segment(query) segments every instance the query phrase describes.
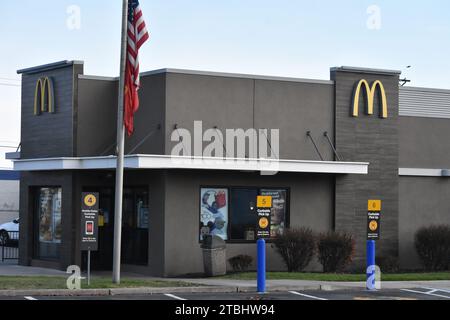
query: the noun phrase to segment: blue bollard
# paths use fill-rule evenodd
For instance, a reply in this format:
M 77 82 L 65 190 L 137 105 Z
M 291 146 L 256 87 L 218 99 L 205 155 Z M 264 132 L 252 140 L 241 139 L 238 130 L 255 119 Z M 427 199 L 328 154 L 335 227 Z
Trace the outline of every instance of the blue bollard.
M 257 242 L 257 287 L 258 293 L 263 294 L 266 292 L 266 244 L 264 239 L 259 239 Z
M 376 251 L 376 242 L 373 240 L 368 240 L 367 243 L 367 269 L 366 274 L 367 278 L 367 282 L 366 282 L 368 291 L 369 290 L 375 290 L 375 272 L 376 263 L 375 259 Z

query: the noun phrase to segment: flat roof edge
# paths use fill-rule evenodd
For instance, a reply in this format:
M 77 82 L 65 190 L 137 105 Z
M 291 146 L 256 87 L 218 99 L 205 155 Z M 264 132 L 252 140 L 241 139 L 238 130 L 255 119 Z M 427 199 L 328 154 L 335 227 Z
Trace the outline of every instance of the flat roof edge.
M 450 89 L 435 88 L 423 87 L 418 87 L 402 86 L 404 87 L 400 87 L 400 91 L 415 91 L 422 92 L 439 93 L 450 94 Z
M 82 74 L 78 75 L 78 79 L 85 80 L 92 80 L 109 81 L 117 81 L 120 79 L 117 77 L 112 77 L 102 76 L 84 75 L 80 75 Z
M 382 69 L 372 68 L 358 67 L 346 66 L 342 66 L 340 67 L 336 67 L 330 68 L 331 72 L 342 72 L 363 73 L 368 73 L 384 75 L 400 75 L 403 71 L 395 70 Z
M 141 77 L 152 75 L 168 73 L 205 76 L 223 77 L 232 78 L 251 79 L 258 80 L 279 81 L 292 82 L 311 83 L 315 84 L 334 85 L 334 81 L 330 80 L 311 79 L 290 77 L 273 76 L 259 75 L 248 74 L 232 73 L 223 72 L 205 71 L 182 69 L 170 68 L 163 68 L 165 69 L 160 69 L 141 73 Z
M 31 74 L 38 73 L 43 71 L 47 71 L 61 68 L 66 67 L 73 65 L 83 65 L 84 63 L 83 61 L 79 61 L 75 60 L 71 61 L 67 60 L 57 62 L 43 65 L 17 70 L 17 74 Z

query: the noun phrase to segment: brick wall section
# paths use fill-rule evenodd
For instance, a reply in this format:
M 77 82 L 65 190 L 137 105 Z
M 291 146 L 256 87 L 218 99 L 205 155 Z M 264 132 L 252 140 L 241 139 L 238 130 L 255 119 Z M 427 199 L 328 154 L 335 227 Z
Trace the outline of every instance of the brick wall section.
M 76 141 L 76 110 L 76 106 L 74 109 L 74 91 L 76 89 L 78 74 L 82 73 L 83 65 L 68 65 L 68 66 L 56 69 L 29 74 L 22 74 L 22 95 L 21 126 L 21 144 L 22 142 L 21 155 L 22 159 L 57 157 L 65 156 L 69 157 L 75 155 Z M 56 112 L 53 114 L 45 112 L 38 116 L 34 115 L 34 107 L 35 91 L 37 80 L 42 77 L 48 77 L 53 80 L 54 90 L 54 95 Z
M 377 242 L 377 255 L 391 255 L 398 256 L 399 184 L 398 167 L 399 169 L 398 116 L 398 74 L 394 73 L 390 74 L 365 71 L 347 72 L 338 70 L 332 71 L 331 76 L 335 83 L 335 91 L 336 107 L 335 112 L 336 146 L 340 155 L 347 161 L 364 162 L 370 162 L 368 176 L 349 175 L 336 177 L 335 202 L 335 226 L 337 231 L 346 231 L 354 234 L 356 242 L 356 254 L 353 267 L 359 268 L 365 264 L 367 219 L 367 200 L 372 199 L 382 199 L 382 207 L 381 241 Z M 374 106 L 374 115 L 368 116 L 365 108 L 365 95 L 361 93 L 359 117 L 355 118 L 351 116 L 353 97 L 356 85 L 362 79 L 366 79 L 371 84 L 376 80 L 381 80 L 386 90 L 388 105 L 388 119 L 380 119 L 379 114 L 380 109 L 377 93 Z

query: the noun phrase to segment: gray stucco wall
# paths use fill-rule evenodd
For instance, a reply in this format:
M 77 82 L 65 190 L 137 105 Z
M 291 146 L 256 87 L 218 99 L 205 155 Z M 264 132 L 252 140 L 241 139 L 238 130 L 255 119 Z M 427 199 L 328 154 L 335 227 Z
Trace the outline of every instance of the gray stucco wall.
M 399 117 L 399 151 L 400 167 L 407 168 L 422 168 L 445 169 L 450 168 L 450 145 L 449 141 L 450 131 L 449 119 L 413 117 Z
M 407 269 L 413 269 L 422 268 L 416 252 L 414 244 L 414 236 L 416 231 L 421 227 L 433 225 L 446 224 L 450 224 L 450 180 L 445 178 L 425 177 L 400 177 L 400 208 L 399 227 L 400 249 L 400 259 L 401 267 Z
M 290 188 L 290 226 L 295 227 L 310 227 L 316 232 L 325 232 L 333 229 L 333 205 L 334 177 L 318 175 L 290 174 L 281 174 L 274 176 L 264 176 L 248 173 L 188 171 L 173 171 L 167 173 L 165 195 L 165 222 L 164 226 L 165 260 L 165 276 L 172 276 L 176 275 L 203 272 L 202 252 L 199 242 L 200 186 L 247 187 L 270 187 L 279 188 L 286 187 Z M 227 259 L 239 254 L 247 254 L 254 257 L 256 262 L 256 244 L 241 244 L 227 243 Z M 268 258 L 267 262 L 269 270 L 285 270 L 282 260 L 274 250 L 268 246 Z M 321 270 L 315 258 L 308 270 Z
M 114 154 L 115 148 L 117 121 L 117 81 L 94 80 L 88 79 L 78 79 L 78 105 L 77 156 L 93 156 L 97 155 L 102 156 Z
M 382 201 L 381 241 L 378 242 L 378 254 L 382 256 L 390 255 L 398 257 L 398 217 L 399 213 L 398 190 L 399 145 L 398 138 L 399 123 L 398 118 L 398 75 L 381 73 L 374 71 L 348 72 L 339 70 L 331 74 L 336 83 L 336 148 L 345 161 L 366 162 L 370 163 L 368 175 L 364 176 L 349 175 L 336 177 L 336 230 L 352 233 L 356 241 L 356 254 L 353 267 L 362 268 L 365 264 L 366 245 L 367 235 L 367 204 L 369 199 L 378 199 Z M 361 79 L 366 79 L 371 85 L 376 80 L 381 80 L 386 90 L 388 105 L 388 119 L 380 119 L 379 114 L 378 94 L 375 94 L 374 115 L 370 116 L 366 115 L 366 109 L 365 96 L 361 93 L 361 104 L 358 118 L 352 117 L 353 98 L 356 86 Z
M 225 129 L 280 129 L 280 159 L 320 160 L 311 142 L 306 135 L 307 130 L 311 130 L 325 159 L 330 160 L 334 159 L 332 150 L 323 134 L 327 130 L 333 140 L 334 130 L 334 89 L 333 85 L 301 82 L 258 80 L 254 79 L 167 73 L 166 129 L 166 153 L 170 154 L 174 144 L 169 140 L 175 125 L 193 132 L 194 121 L 203 121 L 203 131 L 216 126 L 225 136 Z
M 131 137 L 127 137 L 125 150 L 126 154 L 130 153 L 135 154 L 164 154 L 165 111 L 166 95 L 166 74 L 157 74 L 146 76 L 141 78 L 141 88 L 139 92 L 140 102 L 140 106 L 134 118 L 135 134 Z
M 102 156 L 115 154 L 117 122 L 117 105 L 118 81 L 90 78 L 79 79 L 77 129 L 78 127 L 77 156 Z M 126 136 L 125 153 L 142 154 L 164 154 L 164 145 L 165 93 L 165 73 L 156 75 L 149 75 L 141 78 L 141 88 L 139 92 L 140 106 L 134 117 L 135 133 L 130 137 Z

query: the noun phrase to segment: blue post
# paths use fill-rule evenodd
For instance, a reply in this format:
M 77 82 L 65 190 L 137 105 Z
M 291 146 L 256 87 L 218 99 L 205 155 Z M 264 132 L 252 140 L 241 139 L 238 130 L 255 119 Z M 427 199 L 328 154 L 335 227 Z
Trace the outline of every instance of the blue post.
M 264 239 L 259 239 L 257 242 L 257 287 L 258 293 L 262 294 L 266 292 L 266 244 Z
M 373 240 L 368 240 L 367 243 L 367 269 L 366 273 L 367 277 L 367 289 L 370 290 L 374 290 L 376 289 L 375 284 L 375 280 L 376 280 L 375 276 L 376 270 L 375 268 L 376 264 L 375 258 L 376 254 L 376 242 Z

